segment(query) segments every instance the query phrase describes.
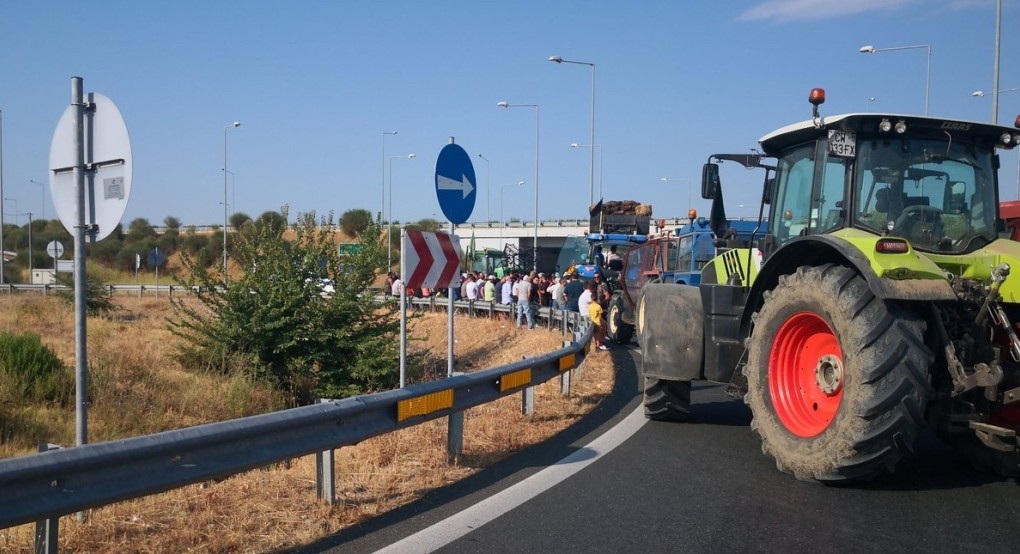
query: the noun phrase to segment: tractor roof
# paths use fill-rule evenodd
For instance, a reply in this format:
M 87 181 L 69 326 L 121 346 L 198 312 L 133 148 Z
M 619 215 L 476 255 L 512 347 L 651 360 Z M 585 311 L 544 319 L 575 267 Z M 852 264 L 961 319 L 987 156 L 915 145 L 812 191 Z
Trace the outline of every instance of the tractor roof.
M 979 122 L 966 121 L 911 115 L 875 113 L 852 113 L 823 117 L 817 126 L 812 119 L 783 127 L 764 136 L 759 141 L 766 156 L 775 157 L 787 148 L 813 140 L 825 135 L 829 130 L 839 130 L 878 133 L 878 125 L 883 119 L 895 123 L 902 121 L 906 124 L 908 132 L 911 136 L 928 134 L 942 136 L 947 132 L 974 136 L 984 139 L 1000 148 L 1011 148 L 1017 144 L 1015 139 L 1009 144 L 1004 144 L 999 140 L 1003 133 L 1007 133 L 1014 137 L 1020 136 L 1020 131 L 1008 127 Z

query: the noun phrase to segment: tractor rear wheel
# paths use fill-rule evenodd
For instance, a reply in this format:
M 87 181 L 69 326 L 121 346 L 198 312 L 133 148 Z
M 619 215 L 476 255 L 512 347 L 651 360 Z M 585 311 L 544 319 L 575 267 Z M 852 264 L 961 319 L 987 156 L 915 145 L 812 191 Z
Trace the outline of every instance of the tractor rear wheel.
M 932 393 L 927 369 L 934 357 L 923 341 L 925 323 L 914 313 L 876 297 L 862 277 L 848 267 L 829 265 L 818 267 L 800 267 L 794 274 L 782 276 L 774 290 L 765 293 L 763 305 L 753 317 L 753 331 L 748 343 L 748 363 L 744 370 L 749 385 L 745 400 L 753 413 L 752 427 L 762 439 L 762 451 L 775 459 L 777 468 L 802 480 L 830 483 L 869 479 L 885 471 L 892 471 L 903 456 L 910 453 L 924 419 L 925 406 Z
M 624 301 L 622 294 L 614 294 L 610 301 L 607 317 L 607 329 L 609 338 L 620 344 L 628 344 L 631 340 L 634 334 L 634 326 L 623 321 Z

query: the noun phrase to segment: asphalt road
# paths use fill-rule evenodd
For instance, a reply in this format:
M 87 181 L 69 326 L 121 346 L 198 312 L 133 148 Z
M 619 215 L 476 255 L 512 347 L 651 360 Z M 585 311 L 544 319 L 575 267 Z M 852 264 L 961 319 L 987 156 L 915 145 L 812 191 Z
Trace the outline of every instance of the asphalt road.
M 828 487 L 799 481 L 777 471 L 749 427 L 750 413 L 741 402 L 725 397 L 720 386 L 701 383 L 694 387 L 693 421 L 685 424 L 649 422 L 611 451 L 555 485 L 443 546 L 438 552 L 708 552 L 733 551 L 802 552 L 1017 552 L 1020 527 L 1020 488 L 1018 482 L 976 472 L 930 435 L 923 436 L 914 457 L 901 464 L 897 473 L 858 487 Z M 310 552 L 372 552 L 455 516 L 473 513 L 471 507 L 521 482 L 567 456 L 585 453 L 585 446 L 623 420 L 640 405 L 636 360 L 640 355 L 633 347 L 612 351 L 618 368 L 618 387 L 601 408 L 553 440 L 527 450 L 464 481 L 429 494 L 423 500 L 302 550 Z M 425 541 L 413 540 L 396 550 L 416 552 Z

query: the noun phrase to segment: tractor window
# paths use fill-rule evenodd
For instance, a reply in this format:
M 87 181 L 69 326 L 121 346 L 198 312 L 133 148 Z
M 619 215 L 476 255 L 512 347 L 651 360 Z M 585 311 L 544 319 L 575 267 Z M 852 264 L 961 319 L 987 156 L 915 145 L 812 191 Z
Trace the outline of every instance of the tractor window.
M 677 271 L 692 271 L 693 269 L 692 263 L 693 249 L 693 235 L 688 235 L 681 237 L 680 236 L 677 263 Z
M 772 204 L 772 215 L 769 219 L 770 232 L 775 238 L 778 244 L 782 244 L 795 237 L 807 234 L 812 208 L 812 186 L 814 170 L 814 154 L 815 144 L 811 143 L 792 150 L 781 158 L 777 167 L 775 200 Z
M 822 167 L 821 185 L 811 213 L 811 234 L 819 234 L 829 232 L 843 227 L 846 218 L 844 208 L 846 178 L 848 173 L 847 168 L 852 158 L 832 156 L 827 156 Z M 826 143 L 820 141 L 819 145 L 824 147 Z M 825 155 L 824 149 L 821 155 Z
M 855 180 L 857 198 L 855 204 L 855 224 L 871 231 L 907 239 L 918 249 L 939 252 L 961 252 L 969 249 L 973 238 L 983 237 L 991 241 L 995 235 L 995 186 L 991 150 L 948 138 L 944 140 L 875 139 L 859 141 L 858 171 Z

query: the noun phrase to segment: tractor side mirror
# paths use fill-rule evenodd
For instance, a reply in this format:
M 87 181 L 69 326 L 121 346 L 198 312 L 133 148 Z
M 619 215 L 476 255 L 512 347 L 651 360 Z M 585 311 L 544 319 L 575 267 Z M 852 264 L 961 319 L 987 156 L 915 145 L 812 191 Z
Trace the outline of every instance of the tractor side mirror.
M 703 166 L 701 190 L 702 199 L 715 199 L 720 187 L 719 168 L 717 164 L 712 163 L 708 163 Z

